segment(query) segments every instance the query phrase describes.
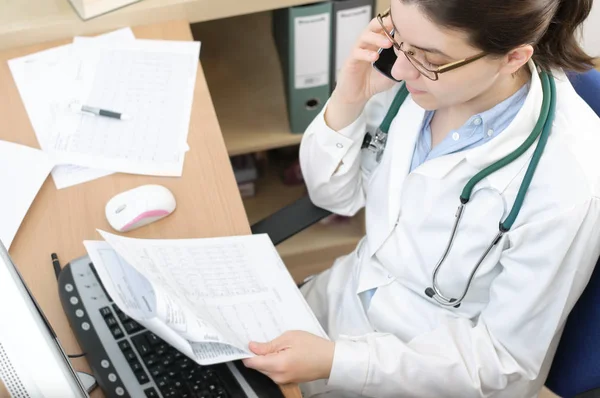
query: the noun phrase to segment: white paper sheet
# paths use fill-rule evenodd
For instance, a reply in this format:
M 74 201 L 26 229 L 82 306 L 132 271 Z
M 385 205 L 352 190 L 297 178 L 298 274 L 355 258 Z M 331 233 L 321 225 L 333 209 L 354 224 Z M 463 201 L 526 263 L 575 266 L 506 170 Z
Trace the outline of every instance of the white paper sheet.
M 85 241 L 84 244 L 89 255 L 107 292 L 123 312 L 136 321 L 179 350 L 194 359 L 193 351 L 188 341 L 173 330 L 164 322 L 158 318 L 156 305 L 157 301 L 156 294 L 153 287 L 146 278 L 134 269 L 105 242 L 101 241 Z
M 58 119 L 58 113 L 68 111 L 66 105 L 69 101 L 79 97 L 87 88 L 83 83 L 93 79 L 83 76 L 92 72 L 81 67 L 84 61 L 73 53 L 73 44 L 68 44 L 7 61 L 41 148 L 45 150 L 53 146 L 51 138 Z M 52 176 L 57 189 L 61 189 L 96 179 L 114 173 L 109 171 L 72 165 L 59 165 L 52 170 Z M 94 37 L 74 37 L 74 43 L 134 41 L 135 37 L 130 28 L 125 28 Z
M 200 42 L 187 42 L 144 40 L 111 44 L 96 43 L 98 64 L 92 69 L 94 78 L 89 94 L 80 101 L 87 105 L 127 114 L 132 119 L 120 120 L 73 112 L 61 114 L 56 135 L 52 138 L 53 150 L 62 162 L 128 173 L 170 176 L 180 176 L 182 171 L 190 119 L 200 47 Z M 94 58 L 89 53 L 89 45 L 76 45 L 75 53 L 81 51 L 86 59 Z
M 30 206 L 47 177 L 54 164 L 47 154 L 37 149 L 0 140 L 0 238 L 8 250 Z
M 141 286 L 152 286 L 156 304 L 153 313 L 156 319 L 187 341 L 197 362 L 203 364 L 223 362 L 253 356 L 248 347 L 249 341 L 267 341 L 277 337 L 287 330 L 304 330 L 328 338 L 296 286 L 267 235 L 255 235 L 219 238 L 172 240 L 150 240 L 127 238 L 100 231 L 109 246 L 122 258 L 121 264 L 128 264 L 137 271 L 100 271 L 100 268 L 115 268 L 97 253 L 102 242 L 90 241 L 84 242 L 103 282 L 117 304 L 126 306 L 122 310 L 135 319 L 133 315 L 146 316 L 136 313 L 136 305 L 127 304 L 132 298 L 124 298 L 117 287 L 115 295 L 110 290 L 125 273 L 146 282 L 128 280 L 126 291 L 146 291 Z

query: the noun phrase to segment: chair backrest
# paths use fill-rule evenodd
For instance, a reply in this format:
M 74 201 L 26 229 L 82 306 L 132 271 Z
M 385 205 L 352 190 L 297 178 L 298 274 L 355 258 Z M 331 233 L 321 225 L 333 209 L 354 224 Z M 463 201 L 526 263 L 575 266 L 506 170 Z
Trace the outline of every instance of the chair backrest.
M 600 71 L 593 69 L 584 73 L 567 73 L 568 77 L 576 91 L 600 117 Z
M 546 382 L 546 386 L 555 393 L 564 398 L 571 398 L 583 393 L 595 390 L 600 391 L 600 260 L 599 260 L 588 284 L 569 316 Z M 600 72 L 593 70 L 582 74 L 568 73 L 569 79 L 578 93 L 600 117 Z M 599 396 L 592 392 L 594 396 Z

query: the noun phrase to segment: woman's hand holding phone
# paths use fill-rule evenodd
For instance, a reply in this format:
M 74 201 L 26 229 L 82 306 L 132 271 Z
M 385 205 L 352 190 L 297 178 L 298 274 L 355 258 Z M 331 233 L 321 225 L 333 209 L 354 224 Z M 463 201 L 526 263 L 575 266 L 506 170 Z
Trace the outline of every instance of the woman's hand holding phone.
M 353 122 L 361 113 L 368 100 L 376 94 L 392 88 L 396 83 L 371 66 L 379 57 L 379 48 L 389 49 L 392 45 L 383 32 L 380 24 L 375 17 L 360 36 L 350 56 L 341 70 L 337 80 L 336 88 L 332 94 L 325 113 L 325 120 L 328 126 L 334 130 L 340 130 Z

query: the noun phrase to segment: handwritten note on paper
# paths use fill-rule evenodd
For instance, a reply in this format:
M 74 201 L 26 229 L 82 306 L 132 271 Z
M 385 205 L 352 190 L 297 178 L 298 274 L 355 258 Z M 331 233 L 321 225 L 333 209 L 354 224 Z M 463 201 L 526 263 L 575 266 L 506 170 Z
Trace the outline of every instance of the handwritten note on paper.
M 127 238 L 99 231 L 109 246 L 152 285 L 157 297 L 157 309 L 162 305 L 176 308 L 187 326 L 186 339 L 198 362 L 202 364 L 222 362 L 252 356 L 247 347 L 250 340 L 265 341 L 275 338 L 287 330 L 305 330 L 323 337 L 327 337 L 284 266 L 267 235 L 258 235 L 218 238 L 173 240 L 148 240 Z M 174 321 L 169 327 L 183 337 L 179 323 Z M 194 321 L 200 322 L 203 327 L 194 329 Z M 86 247 L 97 242 L 85 241 Z M 161 320 L 167 324 L 163 314 Z
M 126 114 L 132 117 L 128 120 L 122 120 L 78 114 L 64 115 L 56 132 L 54 150 L 62 161 L 79 165 L 129 173 L 174 176 L 181 175 L 186 146 L 200 47 L 199 42 L 158 41 L 152 40 L 138 40 L 107 46 L 99 45 L 100 54 L 93 74 L 94 79 L 89 96 L 83 100 L 85 104 Z
M 0 140 L 0 238 L 7 249 L 11 246 L 13 240 L 27 212 L 54 164 L 46 153 L 33 148 Z

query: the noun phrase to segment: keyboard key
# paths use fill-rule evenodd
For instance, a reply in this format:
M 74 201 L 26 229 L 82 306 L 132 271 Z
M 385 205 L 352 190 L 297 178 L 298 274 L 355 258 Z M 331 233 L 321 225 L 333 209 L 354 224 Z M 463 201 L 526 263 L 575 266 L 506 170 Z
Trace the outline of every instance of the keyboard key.
M 157 364 L 159 362 L 158 358 L 155 354 L 151 354 L 148 356 L 143 358 L 143 360 L 147 367 L 150 368 Z
M 153 333 L 148 333 L 147 336 L 148 342 L 149 340 L 150 345 L 154 346 L 159 344 L 163 343 L 162 339 L 161 339 Z
M 184 371 L 188 369 L 192 366 L 192 362 L 189 358 L 185 357 L 186 358 L 181 359 L 176 363 L 181 371 Z
M 169 382 L 168 378 L 162 376 L 154 379 L 156 384 L 162 392 L 167 386 L 168 386 Z
M 144 393 L 145 393 L 147 398 L 159 398 L 158 392 L 157 392 L 155 388 L 151 387 L 146 389 L 145 388 Z
M 165 355 L 168 349 L 168 347 L 165 343 L 162 344 L 158 346 L 157 347 L 155 353 L 156 351 L 156 355 L 161 356 Z
M 111 328 L 111 333 L 112 333 L 114 338 L 117 339 L 121 338 L 125 335 L 119 326 L 114 326 L 116 327 Z
M 151 376 L 155 379 L 156 379 L 165 373 L 165 369 L 160 365 L 157 365 L 149 369 L 150 371 Z
M 147 339 L 146 340 L 146 335 L 142 334 L 133 337 L 132 340 L 139 353 L 142 357 L 144 357 L 150 354 L 151 354 L 151 349 Z
M 149 382 L 149 378 L 145 371 L 142 369 L 133 373 L 135 374 L 135 375 L 139 383 L 143 385 Z
M 123 325 L 127 333 L 132 334 L 142 329 L 142 326 L 136 322 L 132 320 L 129 321 L 124 323 Z
M 100 309 L 101 316 L 105 318 L 109 316 L 112 316 L 112 312 L 110 308 L 108 306 Z
M 110 316 L 105 317 L 105 320 L 110 329 L 111 328 L 118 325 L 116 318 L 114 316 L 110 315 Z
M 193 391 L 195 395 L 198 395 L 202 390 L 201 385 L 199 384 L 194 383 L 193 385 L 190 385 L 191 390 Z
M 128 362 L 135 361 L 133 360 L 137 361 L 137 356 L 133 350 L 129 350 L 124 353 L 125 357 L 126 358 Z
M 219 388 L 214 394 L 213 392 L 213 396 L 217 398 L 226 398 L 229 396 L 226 390 L 222 388 Z
M 119 342 L 119 348 L 124 352 L 132 349 L 132 348 L 128 340 L 121 340 L 123 341 Z
M 141 370 L 143 371 L 142 365 L 141 364 L 136 358 L 134 361 L 130 361 L 129 363 L 131 368 L 134 372 L 134 373 Z
M 179 376 L 179 372 L 177 372 L 172 370 L 168 370 L 166 371 L 166 375 L 169 379 L 173 380 Z
M 170 367 L 173 363 L 173 356 L 171 355 L 166 355 L 161 362 L 161 363 L 165 368 Z
M 196 376 L 200 373 L 197 370 L 197 368 L 190 368 L 185 374 L 185 378 L 190 382 L 194 382 L 192 381 L 196 380 Z

